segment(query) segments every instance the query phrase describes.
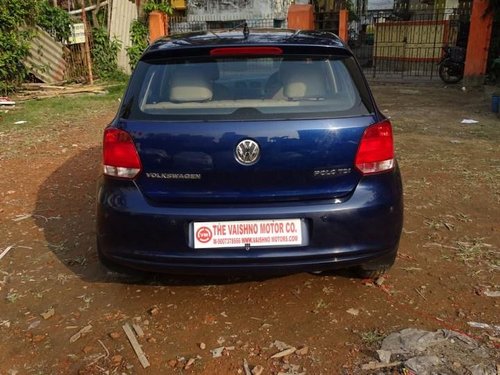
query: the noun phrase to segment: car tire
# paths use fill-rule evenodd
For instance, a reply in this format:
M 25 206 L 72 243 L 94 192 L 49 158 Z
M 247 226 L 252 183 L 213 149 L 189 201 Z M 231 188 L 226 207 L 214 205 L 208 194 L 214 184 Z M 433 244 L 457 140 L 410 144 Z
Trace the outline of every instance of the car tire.
M 390 270 L 394 263 L 398 253 L 394 252 L 374 262 L 367 263 L 356 267 L 353 270 L 355 274 L 358 278 L 370 278 L 374 279 L 382 276 Z

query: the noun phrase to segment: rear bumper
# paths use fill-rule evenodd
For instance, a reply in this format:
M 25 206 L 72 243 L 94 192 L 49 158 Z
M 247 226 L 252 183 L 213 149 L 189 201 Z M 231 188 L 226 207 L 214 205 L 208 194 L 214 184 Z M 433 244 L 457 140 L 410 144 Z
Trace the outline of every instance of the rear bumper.
M 351 196 L 339 204 L 332 201 L 233 205 L 174 205 L 154 204 L 146 200 L 132 182 L 101 179 L 98 189 L 97 218 L 97 239 L 101 255 L 109 261 L 138 269 L 159 272 L 194 274 L 229 274 L 245 272 L 270 273 L 285 273 L 326 270 L 364 264 L 390 258 L 397 250 L 402 227 L 403 209 L 401 181 L 399 171 L 363 178 Z M 189 246 L 189 225 L 194 221 L 279 219 L 296 218 L 304 219 L 309 235 L 309 245 L 304 247 L 275 248 L 255 247 L 247 251 L 243 248 L 195 250 Z

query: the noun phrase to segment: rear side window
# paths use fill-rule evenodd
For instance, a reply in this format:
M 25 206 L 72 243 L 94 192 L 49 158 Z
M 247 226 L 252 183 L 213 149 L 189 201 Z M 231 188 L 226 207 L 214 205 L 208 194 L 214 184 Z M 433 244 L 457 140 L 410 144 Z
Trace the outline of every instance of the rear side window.
M 134 93 L 128 118 L 168 120 L 244 120 L 303 118 L 321 118 L 366 115 L 372 112 L 370 99 L 361 95 L 354 81 L 363 82 L 362 80 L 353 80 L 352 74 L 360 74 L 352 58 L 348 57 L 337 58 L 321 56 L 301 57 L 275 56 L 271 57 L 256 57 L 178 60 L 140 62 L 131 83 L 131 88 Z M 361 92 L 366 92 L 366 88 L 362 88 Z

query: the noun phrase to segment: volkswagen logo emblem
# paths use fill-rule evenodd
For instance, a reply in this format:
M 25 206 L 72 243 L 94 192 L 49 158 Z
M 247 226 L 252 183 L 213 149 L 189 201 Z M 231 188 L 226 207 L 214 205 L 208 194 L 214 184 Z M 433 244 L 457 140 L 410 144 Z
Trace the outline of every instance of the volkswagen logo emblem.
M 238 162 L 243 165 L 250 165 L 254 164 L 258 161 L 260 154 L 260 148 L 258 144 L 254 141 L 249 139 L 245 139 L 238 143 L 235 150 L 235 157 Z

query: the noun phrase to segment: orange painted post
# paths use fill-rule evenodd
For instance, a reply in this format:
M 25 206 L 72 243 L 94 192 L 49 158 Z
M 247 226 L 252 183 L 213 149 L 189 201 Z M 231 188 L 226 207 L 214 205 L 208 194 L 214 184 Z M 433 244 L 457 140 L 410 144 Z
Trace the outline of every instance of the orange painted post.
M 482 84 L 482 80 L 486 72 L 488 53 L 492 31 L 493 17 L 493 11 L 485 16 L 485 12 L 489 4 L 489 0 L 473 0 L 471 19 L 467 48 L 464 74 L 466 81 L 470 83 Z
M 338 35 L 346 44 L 348 41 L 348 10 L 346 9 L 341 9 L 339 15 L 339 35 Z
M 287 19 L 288 28 L 292 29 L 303 30 L 314 30 L 314 13 L 312 4 L 291 4 L 288 10 L 288 14 Z
M 160 38 L 166 35 L 166 29 L 165 14 L 158 11 L 154 11 L 149 14 L 148 22 L 149 24 L 149 39 L 150 43 L 151 43 Z

